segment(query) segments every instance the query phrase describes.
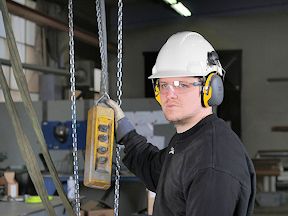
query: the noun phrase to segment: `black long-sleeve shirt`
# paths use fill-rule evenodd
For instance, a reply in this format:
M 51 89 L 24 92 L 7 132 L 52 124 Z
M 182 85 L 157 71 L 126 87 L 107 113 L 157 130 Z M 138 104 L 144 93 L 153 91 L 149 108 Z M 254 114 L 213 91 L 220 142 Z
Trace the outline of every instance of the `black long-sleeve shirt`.
M 149 190 L 156 192 L 156 196 L 153 213 L 154 216 L 243 216 L 252 215 L 255 195 L 255 173 L 253 165 L 245 150 L 243 145 L 235 133 L 228 127 L 226 123 L 215 115 L 209 115 L 186 132 L 174 135 L 167 148 L 161 150 L 147 142 L 146 138 L 138 134 L 134 130 L 125 135 L 121 141 L 125 146 L 125 150 L 126 155 L 123 159 L 124 164 L 137 176 L 142 179 Z

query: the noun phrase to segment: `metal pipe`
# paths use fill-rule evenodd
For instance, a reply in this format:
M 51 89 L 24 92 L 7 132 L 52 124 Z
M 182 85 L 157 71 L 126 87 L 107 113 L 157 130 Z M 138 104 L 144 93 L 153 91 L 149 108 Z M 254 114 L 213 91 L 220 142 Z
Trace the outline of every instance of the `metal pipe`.
M 68 24 L 55 19 L 44 14 L 38 11 L 17 3 L 11 0 L 6 0 L 7 2 L 8 11 L 13 14 L 19 16 L 36 23 L 42 26 L 45 26 L 53 28 L 62 31 L 68 32 Z M 74 29 L 74 36 L 80 40 L 86 43 L 90 44 L 94 46 L 99 47 L 99 43 L 98 36 L 94 34 L 87 32 L 85 32 L 76 27 Z M 110 43 L 108 45 L 108 50 L 113 53 L 116 53 L 116 46 Z
M 28 64 L 26 63 L 22 63 L 23 68 L 31 70 L 45 73 L 50 74 L 52 74 L 60 76 L 70 76 L 68 69 L 60 69 L 48 67 L 43 66 L 39 65 Z M 4 59 L 0 59 L 0 61 L 2 65 L 11 66 L 11 62 L 8 60 Z

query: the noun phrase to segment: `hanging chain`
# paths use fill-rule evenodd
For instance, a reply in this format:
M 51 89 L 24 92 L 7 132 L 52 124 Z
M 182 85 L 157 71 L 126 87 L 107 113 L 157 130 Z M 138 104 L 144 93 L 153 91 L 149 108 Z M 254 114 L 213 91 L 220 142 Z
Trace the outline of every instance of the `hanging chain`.
M 122 102 L 121 98 L 122 94 L 122 56 L 122 20 L 123 14 L 122 9 L 123 11 L 123 5 L 122 0 L 119 0 L 118 3 L 118 25 L 117 38 L 118 42 L 117 63 L 117 88 L 118 86 L 117 93 L 118 105 L 121 106 Z
M 75 83 L 75 71 L 74 50 L 74 44 L 73 13 L 73 0 L 69 0 L 68 7 L 69 11 L 68 15 L 69 21 L 69 56 L 70 70 L 71 98 L 72 124 L 72 134 L 73 156 L 73 173 L 75 185 L 75 196 L 74 211 L 77 216 L 80 216 L 80 204 L 79 185 L 79 176 L 78 169 L 79 171 L 78 162 L 78 157 L 77 152 L 78 154 L 77 141 L 77 123 L 76 108 L 76 104 Z
M 107 94 L 107 63 L 105 60 L 104 40 L 102 26 L 102 20 L 101 13 L 100 4 L 99 0 L 96 0 L 96 8 L 98 28 L 99 43 L 101 60 L 102 68 L 101 80 L 102 84 L 101 83 L 101 88 L 103 88 L 100 92 L 103 94 Z M 117 83 L 118 91 L 117 89 L 118 104 L 121 105 L 122 87 L 122 18 L 123 14 L 122 11 L 123 5 L 122 0 L 118 0 L 118 29 L 117 33 L 118 39 L 118 50 L 117 59 L 118 57 L 117 66 L 117 79 L 118 77 Z M 120 176 L 120 145 L 116 145 L 116 170 L 115 185 L 114 208 L 114 216 L 118 216 L 119 208 L 119 194 L 120 182 L 119 184 Z
M 107 69 L 107 65 L 104 47 L 104 39 L 102 27 L 102 19 L 100 5 L 100 1 L 98 0 L 96 0 L 96 11 L 98 28 L 99 46 L 100 50 L 101 64 L 102 68 L 101 79 L 100 92 L 102 95 L 106 95 L 108 94 L 107 85 L 107 75 L 108 71 Z
M 122 0 L 118 0 L 118 23 L 117 40 L 118 44 L 117 55 L 117 88 L 118 86 L 117 93 L 117 101 L 119 106 L 121 106 L 122 102 L 121 98 L 122 94 L 122 43 L 122 23 L 123 11 L 122 13 L 123 8 L 123 4 Z M 120 163 L 121 159 L 120 156 L 120 152 L 121 148 L 119 144 L 117 144 L 116 149 L 116 169 L 115 186 L 114 207 L 114 216 L 118 216 L 119 206 L 119 201 L 120 189 L 119 191 L 120 183 Z

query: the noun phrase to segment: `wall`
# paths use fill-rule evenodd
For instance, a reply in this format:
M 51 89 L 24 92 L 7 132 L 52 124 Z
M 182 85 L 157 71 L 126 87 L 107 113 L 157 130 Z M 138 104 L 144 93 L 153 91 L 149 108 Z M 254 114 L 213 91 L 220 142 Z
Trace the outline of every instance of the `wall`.
M 179 31 L 187 30 L 200 32 L 204 36 L 214 45 L 215 49 L 243 49 L 242 64 L 242 138 L 251 156 L 254 156 L 258 149 L 283 149 L 287 148 L 288 133 L 275 132 L 271 132 L 271 127 L 278 125 L 288 125 L 288 105 L 287 96 L 288 82 L 282 82 L 267 83 L 267 78 L 276 77 L 287 77 L 287 69 L 286 64 L 288 56 L 288 30 L 287 26 L 288 20 L 288 12 L 282 11 L 267 12 L 262 12 L 210 17 L 193 17 L 182 22 L 172 22 L 169 24 L 164 24 L 136 30 L 125 30 L 125 22 L 124 25 L 124 65 L 123 70 L 124 74 L 123 79 L 124 84 L 123 89 L 124 92 L 123 97 L 127 98 L 144 97 L 144 58 L 142 53 L 146 51 L 158 51 L 169 36 L 173 33 Z M 110 63 L 115 65 L 115 58 L 112 58 Z M 115 83 L 115 77 L 111 76 L 112 83 Z

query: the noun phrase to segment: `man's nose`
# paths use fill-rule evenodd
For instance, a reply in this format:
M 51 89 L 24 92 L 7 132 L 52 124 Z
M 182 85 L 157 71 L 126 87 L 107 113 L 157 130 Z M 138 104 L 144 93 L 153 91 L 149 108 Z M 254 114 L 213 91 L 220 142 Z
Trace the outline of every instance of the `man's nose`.
M 173 98 L 177 97 L 177 95 L 173 86 L 169 85 L 168 84 L 167 93 L 167 97 L 169 98 Z

